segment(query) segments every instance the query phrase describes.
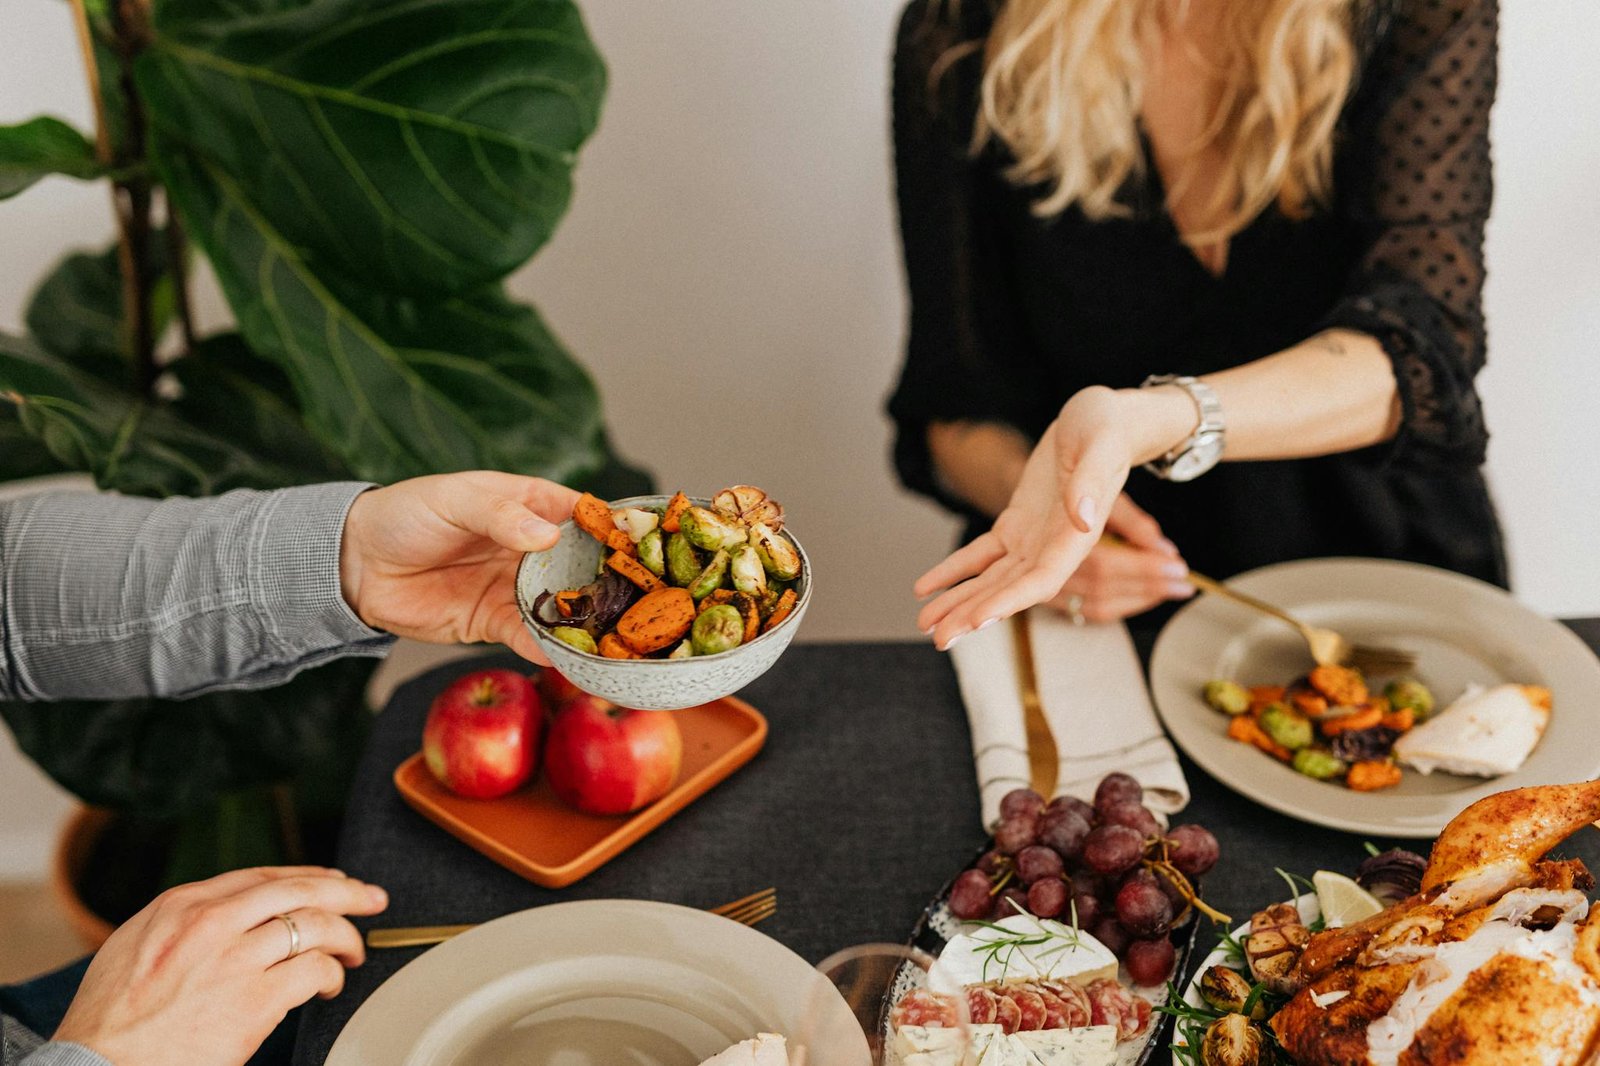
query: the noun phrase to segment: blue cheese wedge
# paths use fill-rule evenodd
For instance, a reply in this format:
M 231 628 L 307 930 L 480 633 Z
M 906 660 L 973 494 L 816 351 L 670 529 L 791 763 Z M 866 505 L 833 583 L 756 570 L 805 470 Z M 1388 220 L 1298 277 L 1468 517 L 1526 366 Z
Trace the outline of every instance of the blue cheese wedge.
M 949 940 L 930 972 L 930 983 L 946 988 L 1019 981 L 1052 980 L 1085 983 L 1117 975 L 1118 962 L 1114 954 L 1094 937 L 1063 923 L 1020 913 L 968 934 L 960 934 Z
M 1117 1060 L 1117 1029 L 1112 1026 L 1093 1026 L 1082 1028 L 1018 1032 L 1010 1038 L 1027 1050 L 1029 1066 L 1112 1066 Z
M 970 1045 L 965 1047 L 959 1030 L 941 1027 L 903 1026 L 896 1029 L 894 1045 L 897 1063 L 901 1066 L 976 1066 L 991 1042 L 1004 1035 L 1001 1026 L 984 1024 L 969 1027 Z
M 1012 1035 L 1002 1035 L 990 1043 L 977 1061 L 977 1066 L 1033 1066 L 1028 1049 Z
M 1513 772 L 1521 766 L 1544 733 L 1551 711 L 1534 703 L 1521 685 L 1506 684 L 1487 689 L 1474 687 L 1433 718 L 1417 726 L 1394 742 L 1394 753 L 1400 762 L 1426 775 L 1436 770 L 1472 776 L 1493 777 Z

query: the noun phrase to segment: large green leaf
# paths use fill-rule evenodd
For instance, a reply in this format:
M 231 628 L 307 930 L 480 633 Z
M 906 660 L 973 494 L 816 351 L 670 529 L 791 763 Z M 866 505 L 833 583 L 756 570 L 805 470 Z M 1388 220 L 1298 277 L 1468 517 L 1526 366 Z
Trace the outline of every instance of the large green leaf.
M 362 690 L 374 666 L 371 659 L 345 659 L 304 672 L 285 685 L 271 690 L 223 691 L 179 701 L 135 700 L 100 702 L 0 703 L 0 714 L 10 726 L 20 747 L 60 784 L 87 802 L 138 811 L 153 817 L 170 817 L 209 803 L 226 791 L 305 777 L 348 781 L 348 767 L 367 722 Z
M 214 435 L 181 420 L 166 406 L 111 389 L 90 375 L 75 370 L 26 339 L 0 333 L 0 405 L 10 405 L 24 430 L 43 445 L 63 468 L 91 472 L 101 487 L 141 495 L 209 495 L 241 487 L 275 487 L 299 483 L 307 479 L 300 469 L 271 458 L 252 455 L 233 438 Z
M 588 376 L 573 362 L 531 309 L 515 305 L 495 291 L 424 303 L 381 294 L 319 276 L 294 244 L 255 209 L 240 187 L 220 169 L 169 156 L 164 176 L 196 239 L 211 260 L 250 347 L 284 367 L 308 424 L 358 476 L 384 482 L 421 474 L 488 467 L 576 482 L 594 474 L 605 461 L 597 394 Z
M 0 127 L 0 201 L 15 196 L 48 175 L 63 174 L 82 179 L 94 178 L 101 173 L 92 145 L 75 129 L 61 120 L 49 117 L 39 117 L 19 125 Z
M 118 247 L 114 245 L 100 253 L 74 252 L 61 261 L 37 288 L 28 306 L 24 320 L 34 340 L 48 352 L 116 387 L 127 387 L 134 378 L 123 326 L 123 296 Z M 149 258 L 153 335 L 159 337 L 172 317 L 174 295 L 164 231 L 153 233 Z
M 14 407 L 0 399 L 0 483 L 38 476 L 60 473 L 70 469 L 58 460 L 41 441 L 24 429 Z
M 282 369 L 254 354 L 237 333 L 227 333 L 201 340 L 189 355 L 172 366 L 170 373 L 181 389 L 171 406 L 172 412 L 190 426 L 231 442 L 256 457 L 299 472 L 301 481 L 340 480 L 350 477 L 348 469 L 307 429 L 296 406 L 292 389 Z
M 420 296 L 464 292 L 508 274 L 546 241 L 567 206 L 574 152 L 597 125 L 605 69 L 571 0 L 314 0 L 293 6 L 256 0 L 219 4 L 211 0 L 170 0 L 157 9 L 155 40 L 138 64 L 138 80 L 156 127 L 229 177 L 236 194 L 288 243 L 300 247 L 325 276 L 334 270 L 362 283 Z

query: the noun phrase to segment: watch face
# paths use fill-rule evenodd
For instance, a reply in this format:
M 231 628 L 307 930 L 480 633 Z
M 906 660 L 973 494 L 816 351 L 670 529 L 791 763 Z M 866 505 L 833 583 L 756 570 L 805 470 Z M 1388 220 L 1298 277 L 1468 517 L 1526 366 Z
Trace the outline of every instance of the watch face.
M 1168 481 L 1183 482 L 1193 480 L 1211 469 L 1221 458 L 1224 441 L 1221 433 L 1205 433 L 1200 435 L 1188 449 L 1174 461 L 1168 474 Z

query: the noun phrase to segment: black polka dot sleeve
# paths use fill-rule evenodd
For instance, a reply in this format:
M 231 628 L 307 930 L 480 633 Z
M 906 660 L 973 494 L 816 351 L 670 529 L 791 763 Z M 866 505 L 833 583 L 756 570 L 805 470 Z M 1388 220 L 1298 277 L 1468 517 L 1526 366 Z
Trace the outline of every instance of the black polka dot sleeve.
M 1404 416 L 1392 460 L 1426 468 L 1476 466 L 1484 460 L 1487 437 L 1474 379 L 1485 360 L 1485 334 L 1481 298 L 1484 276 L 1483 237 L 1492 197 L 1489 115 L 1496 84 L 1497 6 L 1494 0 L 1407 0 L 1396 7 L 1352 100 L 1337 174 L 1338 206 L 1355 228 L 1365 249 L 1344 295 L 1322 325 L 1360 331 L 1377 337 L 1393 362 Z

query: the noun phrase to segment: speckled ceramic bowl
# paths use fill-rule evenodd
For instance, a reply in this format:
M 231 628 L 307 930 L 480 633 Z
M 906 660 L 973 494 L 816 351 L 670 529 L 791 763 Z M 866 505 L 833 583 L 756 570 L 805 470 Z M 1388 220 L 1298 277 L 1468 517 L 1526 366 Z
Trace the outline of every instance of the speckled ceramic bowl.
M 801 573 L 794 587 L 798 597 L 794 611 L 782 624 L 754 640 L 724 653 L 678 660 L 662 659 L 617 660 L 582 653 L 556 638 L 534 620 L 532 605 L 542 592 L 582 587 L 594 579 L 602 560 L 603 546 L 568 521 L 561 526 L 561 539 L 551 550 L 525 555 L 516 575 L 516 596 L 524 623 L 555 667 L 581 689 L 625 707 L 676 710 L 699 705 L 732 694 L 766 672 L 789 645 L 809 605 L 812 588 L 812 567 L 802 546 L 786 528 L 780 535 L 791 541 L 802 561 Z M 614 508 L 665 506 L 670 495 L 630 497 L 609 504 Z M 709 500 L 696 498 L 694 503 L 709 507 Z

